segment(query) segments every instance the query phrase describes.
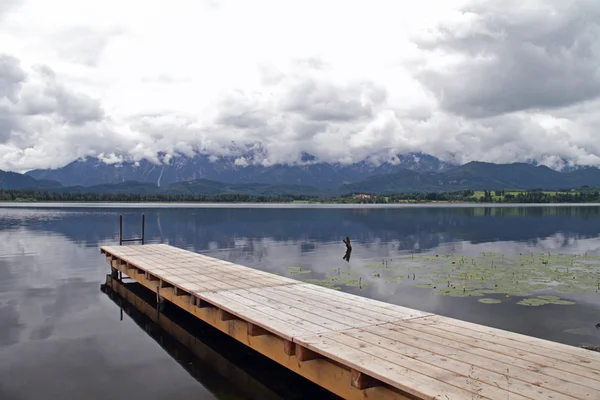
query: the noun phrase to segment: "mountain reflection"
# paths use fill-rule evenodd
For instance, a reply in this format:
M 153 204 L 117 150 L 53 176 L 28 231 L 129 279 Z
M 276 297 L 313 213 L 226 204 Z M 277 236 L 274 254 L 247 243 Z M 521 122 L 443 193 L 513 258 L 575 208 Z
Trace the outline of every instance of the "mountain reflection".
M 118 214 L 124 215 L 124 237 L 139 236 L 141 212 L 146 214 L 146 237 L 149 242 L 167 241 L 174 245 L 199 251 L 211 249 L 235 247 L 239 238 L 268 238 L 276 242 L 301 241 L 303 251 L 314 249 L 315 243 L 340 242 L 343 237 L 350 236 L 354 243 L 370 243 L 376 240 L 396 242 L 399 250 L 429 250 L 448 242 L 465 241 L 476 243 L 500 241 L 532 242 L 559 234 L 569 238 L 589 238 L 597 236 L 600 230 L 600 207 L 520 207 L 378 208 L 355 208 L 345 209 L 325 208 L 287 209 L 275 208 L 210 208 L 166 209 L 146 208 L 117 210 L 113 209 L 59 210 L 29 210 L 20 216 L 12 209 L 13 215 L 5 214 L 1 221 L 2 227 L 23 226 L 37 230 L 48 230 L 68 236 L 72 241 L 92 246 L 104 241 L 118 241 Z

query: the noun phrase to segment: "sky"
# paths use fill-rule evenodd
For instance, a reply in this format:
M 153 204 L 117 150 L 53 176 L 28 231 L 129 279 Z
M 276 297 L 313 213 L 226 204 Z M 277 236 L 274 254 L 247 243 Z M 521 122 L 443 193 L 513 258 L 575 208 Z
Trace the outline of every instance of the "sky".
M 241 155 L 250 150 L 255 158 L 238 160 L 265 164 L 297 162 L 304 151 L 326 162 L 354 162 L 419 151 L 459 164 L 475 160 L 499 163 L 535 161 L 557 169 L 569 164 L 600 166 L 600 143 L 595 132 L 600 122 L 600 2 L 594 0 L 423 0 L 416 2 L 397 0 L 342 1 L 144 0 L 0 0 L 0 169 L 21 172 L 37 168 L 57 168 L 84 156 L 99 157 L 109 163 L 125 159 L 167 162 L 176 154 Z

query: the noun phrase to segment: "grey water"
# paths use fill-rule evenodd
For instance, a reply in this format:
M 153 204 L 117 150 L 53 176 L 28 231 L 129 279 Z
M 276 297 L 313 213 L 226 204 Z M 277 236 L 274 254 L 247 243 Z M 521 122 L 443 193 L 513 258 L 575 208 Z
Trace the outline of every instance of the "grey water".
M 134 205 L 20 205 L 0 208 L 0 398 L 15 400 L 45 398 L 78 399 L 165 398 L 196 399 L 233 398 L 225 382 L 220 390 L 204 385 L 189 373 L 127 315 L 121 319 L 119 307 L 99 289 L 109 269 L 98 246 L 118 244 L 118 218 L 123 215 L 126 237 L 139 236 L 141 214 L 146 216 L 146 238 L 148 243 L 165 243 L 251 267 L 300 279 L 323 279 L 332 268 L 359 274 L 368 285 L 339 287 L 344 291 L 412 308 L 577 346 L 584 343 L 600 345 L 600 296 L 596 293 L 561 293 L 560 297 L 576 304 L 529 307 L 517 304 L 519 299 L 508 299 L 500 304 L 484 304 L 471 297 L 452 297 L 435 294 L 432 290 L 374 278 L 366 265 L 415 253 L 438 254 L 453 252 L 466 255 L 496 252 L 507 254 L 528 253 L 558 253 L 600 255 L 600 206 L 502 206 L 436 207 L 293 206 L 263 205 L 259 206 Z M 345 250 L 342 238 L 351 236 L 353 251 L 350 263 L 341 260 Z M 309 275 L 293 276 L 288 273 L 293 265 L 311 271 Z

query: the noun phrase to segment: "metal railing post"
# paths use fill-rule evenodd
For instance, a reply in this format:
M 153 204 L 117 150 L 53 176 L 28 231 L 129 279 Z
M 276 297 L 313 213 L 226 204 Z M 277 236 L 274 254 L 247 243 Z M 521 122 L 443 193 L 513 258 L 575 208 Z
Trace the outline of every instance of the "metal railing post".
M 129 239 L 123 239 L 123 217 L 121 214 L 119 217 L 119 245 L 121 245 L 125 242 L 130 242 L 141 241 L 141 245 L 145 244 L 145 214 L 142 214 L 142 216 L 141 237 Z

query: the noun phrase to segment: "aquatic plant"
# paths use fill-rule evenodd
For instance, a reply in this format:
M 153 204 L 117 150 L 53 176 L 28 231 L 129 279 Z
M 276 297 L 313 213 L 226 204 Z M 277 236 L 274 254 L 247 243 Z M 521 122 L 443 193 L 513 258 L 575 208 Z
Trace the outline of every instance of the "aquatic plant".
M 308 274 L 312 272 L 311 270 L 303 269 L 302 267 L 296 266 L 290 266 L 286 268 L 286 272 L 293 275 L 304 274 Z
M 501 303 L 501 300 L 490 298 L 481 298 L 483 299 L 478 299 L 479 302 L 486 304 L 496 304 Z
M 307 279 L 306 279 L 302 281 L 304 282 L 321 286 L 332 289 L 336 290 L 340 290 L 341 288 L 333 283 L 333 282 L 327 280 Z
M 600 289 L 600 256 L 544 253 L 521 253 L 510 257 L 501 253 L 484 252 L 479 256 L 456 255 L 452 253 L 432 255 L 419 255 L 411 254 L 395 260 L 394 264 L 378 262 L 363 265 L 364 268 L 377 270 L 376 276 L 386 283 L 406 283 L 416 287 L 432 289 L 435 294 L 459 297 L 482 297 L 489 294 L 501 294 L 507 297 L 528 297 L 539 291 L 551 291 L 555 293 L 598 293 Z M 537 298 L 549 304 L 558 304 L 565 305 L 573 303 L 562 300 Z M 526 301 L 521 305 L 529 305 L 530 301 Z

